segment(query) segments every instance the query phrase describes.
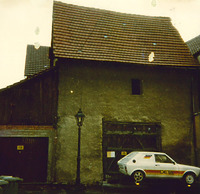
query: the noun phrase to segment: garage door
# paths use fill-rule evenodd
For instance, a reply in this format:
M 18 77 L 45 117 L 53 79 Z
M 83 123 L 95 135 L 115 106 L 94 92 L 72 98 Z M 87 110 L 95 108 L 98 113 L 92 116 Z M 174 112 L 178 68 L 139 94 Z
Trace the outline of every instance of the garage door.
M 47 180 L 47 173 L 48 151 L 48 138 L 46 137 L 1 137 L 0 140 L 0 171 L 1 175 L 10 175 L 19 177 L 24 179 L 24 182 L 46 182 Z
M 152 151 L 161 151 L 161 140 L 160 133 L 161 125 L 158 123 L 128 123 L 103 121 L 103 159 L 104 181 L 109 177 L 119 174 L 117 163 L 117 161 L 129 153 L 133 151 L 145 150 Z

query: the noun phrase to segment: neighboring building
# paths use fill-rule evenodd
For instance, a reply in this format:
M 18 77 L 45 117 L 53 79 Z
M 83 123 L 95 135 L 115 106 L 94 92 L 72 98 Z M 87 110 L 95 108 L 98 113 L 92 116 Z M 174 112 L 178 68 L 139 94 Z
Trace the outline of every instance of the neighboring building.
M 45 70 L 49 68 L 50 68 L 49 50 L 49 47 L 45 46 L 41 46 L 38 48 L 37 48 L 33 45 L 27 45 L 26 56 L 25 68 L 25 72 L 24 75 L 28 77 L 28 78 Z
M 0 135 L 2 139 L 13 137 L 24 137 L 22 143 L 14 144 L 19 147 L 18 153 L 23 153 L 23 142 L 34 142 L 34 137 L 46 138 L 40 139 L 42 143 L 30 144 L 37 150 L 38 146 L 47 148 L 42 152 L 47 161 L 46 180 L 44 176 L 42 181 L 74 184 L 76 177 L 78 129 L 74 116 L 81 107 L 86 117 L 81 130 L 81 183 L 86 184 L 93 184 L 117 177 L 118 171 L 116 161 L 133 150 L 161 150 L 166 152 L 179 162 L 193 164 L 197 162 L 196 143 L 195 119 L 193 115 L 199 111 L 196 88 L 196 70 L 199 66 L 198 62 L 194 59 L 177 31 L 172 25 L 170 19 L 165 17 L 155 17 L 126 14 L 66 4 L 55 1 L 53 12 L 52 49 L 51 62 L 55 66 L 21 83 L 15 85 L 0 92 Z M 33 137 L 33 140 L 26 140 L 26 137 Z M 31 181 L 39 181 L 34 176 Z M 10 155 L 4 151 L 4 155 Z
M 187 45 L 190 50 L 191 54 L 193 55 L 195 59 L 197 59 L 200 64 L 200 35 L 186 42 Z M 198 164 L 200 164 L 200 112 L 198 111 L 195 115 L 194 117 L 195 119 L 196 138 L 196 148 Z M 196 83 L 197 81 L 198 95 L 199 93 L 198 97 L 199 96 L 198 100 L 200 103 L 200 75 L 199 77 L 200 73 L 198 69 L 197 74 L 198 72 Z
M 200 35 L 196 37 L 186 42 L 186 43 L 188 46 L 193 56 L 197 59 L 198 59 L 198 60 L 200 64 Z
M 55 153 L 54 149 L 55 137 L 55 125 L 57 117 L 57 75 L 55 67 L 29 79 L 27 79 L 7 88 L 0 90 L 0 142 L 1 146 L 0 153 L 0 171 L 2 175 L 9 175 L 23 177 L 25 182 L 51 182 L 53 178 L 52 174 L 55 163 L 54 157 Z

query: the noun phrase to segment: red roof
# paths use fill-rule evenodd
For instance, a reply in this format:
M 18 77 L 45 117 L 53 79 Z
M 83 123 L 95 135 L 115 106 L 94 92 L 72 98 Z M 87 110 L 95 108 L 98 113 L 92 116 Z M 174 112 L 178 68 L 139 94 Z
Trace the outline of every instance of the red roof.
M 171 22 L 170 18 L 166 17 L 155 17 L 138 15 L 121 13 L 104 10 L 73 5 L 68 4 L 56 1 L 54 1 L 53 20 L 53 52 L 56 57 L 79 59 L 83 59 L 103 61 L 110 61 L 150 65 L 175 66 L 195 66 L 199 65 L 197 61 L 192 56 L 187 46 L 182 39 L 180 35 Z M 152 58 L 148 58 L 151 56 L 155 56 Z

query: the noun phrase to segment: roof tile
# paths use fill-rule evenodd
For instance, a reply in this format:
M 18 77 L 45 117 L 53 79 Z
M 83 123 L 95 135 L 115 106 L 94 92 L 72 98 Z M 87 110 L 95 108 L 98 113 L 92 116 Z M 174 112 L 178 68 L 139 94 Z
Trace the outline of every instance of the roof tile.
M 186 42 L 186 43 L 188 46 L 192 54 L 193 55 L 198 54 L 196 53 L 200 52 L 200 35 L 196 37 Z
M 178 32 L 171 23 L 170 17 L 155 17 L 121 13 L 73 5 L 68 4 L 56 1 L 54 1 L 53 22 L 53 50 L 55 57 L 59 57 L 81 59 L 122 62 L 138 64 L 176 66 L 195 66 L 199 64 L 192 56 L 187 46 L 182 39 Z M 154 52 L 154 59 L 151 63 L 148 59 L 149 55 Z
M 49 47 L 44 46 L 40 46 L 37 50 L 34 46 L 35 45 L 27 45 L 26 59 L 25 66 L 25 76 L 31 76 L 37 74 L 42 71 L 46 69 L 50 68 L 49 50 Z

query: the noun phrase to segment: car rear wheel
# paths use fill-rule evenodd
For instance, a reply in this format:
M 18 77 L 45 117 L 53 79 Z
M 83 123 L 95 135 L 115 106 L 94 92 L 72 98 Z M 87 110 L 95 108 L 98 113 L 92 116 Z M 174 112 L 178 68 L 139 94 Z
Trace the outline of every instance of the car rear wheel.
M 135 182 L 140 183 L 144 180 L 145 176 L 143 172 L 141 171 L 135 171 L 132 175 L 133 178 Z
M 194 173 L 188 173 L 184 176 L 184 180 L 186 184 L 191 185 L 195 182 L 196 177 Z

